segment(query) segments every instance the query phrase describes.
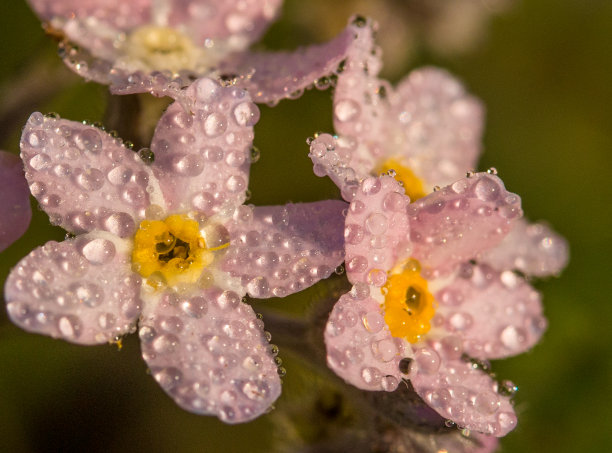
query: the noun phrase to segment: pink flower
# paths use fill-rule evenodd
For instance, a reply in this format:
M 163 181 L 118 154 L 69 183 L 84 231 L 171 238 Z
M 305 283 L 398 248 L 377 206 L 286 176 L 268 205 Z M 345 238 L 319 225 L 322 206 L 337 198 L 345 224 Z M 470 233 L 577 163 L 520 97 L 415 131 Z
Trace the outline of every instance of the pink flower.
M 545 328 L 539 294 L 513 271 L 541 276 L 558 272 L 567 262 L 567 246 L 564 240 L 544 225 L 529 225 L 523 220 L 519 197 L 506 191 L 493 169 L 489 174 L 471 174 L 480 152 L 483 112 L 480 102 L 471 96 L 446 72 L 431 68 L 414 71 L 394 89 L 388 82 L 376 78 L 381 65 L 380 53 L 373 43 L 373 24 L 365 20 L 338 81 L 334 95 L 334 124 L 339 136 L 321 134 L 312 141 L 310 154 L 316 175 L 331 177 L 351 206 L 345 222 L 346 268 L 353 290 L 341 297 L 330 316 L 325 334 L 329 366 L 346 381 L 362 389 L 394 391 L 401 379 L 408 378 L 418 394 L 442 416 L 464 427 L 490 435 L 503 436 L 515 426 L 516 418 L 509 397 L 514 385 L 493 382 L 486 360 L 522 353 L 537 342 Z M 449 185 L 428 195 L 429 187 Z M 470 177 L 460 180 L 467 171 Z M 387 176 L 371 177 L 386 172 Z
M 24 329 L 81 344 L 95 344 L 115 341 L 138 327 L 143 356 L 158 383 L 183 409 L 200 414 L 214 414 L 227 423 L 246 422 L 265 412 L 280 394 L 280 380 L 274 358 L 277 349 L 269 345 L 261 321 L 242 299 L 245 294 L 258 298 L 289 295 L 327 276 L 343 261 L 342 229 L 344 202 L 334 201 L 267 207 L 245 206 L 253 129 L 260 112 L 245 91 L 235 87 L 224 88 L 210 79 L 200 79 L 186 89 L 192 113 L 188 113 L 175 101 L 159 120 L 150 149 L 133 152 L 112 135 L 92 126 L 33 113 L 24 129 L 21 144 L 30 189 L 54 223 L 77 235 L 60 243 L 52 241 L 28 254 L 11 272 L 4 287 L 9 317 Z
M 23 166 L 21 160 L 16 156 L 4 151 L 0 151 L 0 193 L 2 193 L 2 202 L 0 205 L 0 252 L 4 250 L 25 233 L 28 227 L 32 216 L 29 199 L 29 193 L 26 181 L 23 174 Z
M 477 173 L 411 203 L 398 182 L 390 176 L 364 179 L 352 201 L 345 222 L 346 272 L 353 289 L 339 299 L 331 314 L 325 331 L 328 365 L 346 381 L 362 389 L 394 391 L 402 379 L 408 379 L 421 398 L 441 415 L 463 427 L 490 435 L 503 436 L 516 426 L 516 418 L 509 397 L 514 385 L 498 383 L 491 378 L 486 360 L 506 357 L 524 352 L 538 341 L 546 326 L 538 293 L 524 280 L 511 271 L 498 272 L 480 258 L 499 243 L 522 214 L 519 196 L 506 191 L 501 180 L 493 174 Z
M 111 92 L 118 94 L 149 92 L 159 95 L 176 91 L 190 83 L 196 77 L 225 75 L 239 86 L 249 90 L 255 102 L 275 103 L 284 98 L 295 97 L 318 80 L 334 73 L 345 56 L 354 38 L 354 26 L 350 26 L 335 39 L 327 43 L 300 49 L 294 52 L 250 52 L 246 49 L 261 36 L 280 8 L 283 0 L 141 0 L 128 2 L 116 0 L 96 1 L 86 0 L 29 0 L 30 4 L 39 16 L 50 24 L 50 32 L 62 39 L 63 59 L 69 67 L 87 79 L 110 85 Z
M 338 77 L 333 100 L 334 127 L 339 136 L 336 140 L 325 133 L 311 143 L 311 154 L 317 175 L 329 175 L 346 195 L 356 188 L 361 178 L 393 168 L 404 183 L 408 195 L 413 199 L 423 196 L 435 185 L 446 185 L 464 176 L 466 171 L 475 167 L 480 150 L 484 111 L 480 102 L 465 92 L 461 84 L 445 71 L 434 68 L 425 68 L 414 71 L 401 81 L 396 88 L 376 76 L 382 65 L 380 49 L 375 45 L 373 37 L 376 25 L 365 19 L 351 48 L 342 72 Z
M 340 188 L 345 199 L 350 201 L 362 178 L 390 171 L 401 181 L 411 201 L 422 197 L 434 187 L 447 185 L 464 176 L 466 172 L 475 169 L 480 152 L 484 118 L 484 109 L 480 101 L 467 93 L 461 84 L 447 72 L 436 68 L 424 68 L 413 71 L 394 88 L 388 82 L 377 77 L 382 64 L 380 49 L 374 44 L 373 32 L 377 26 L 371 22 L 363 20 L 356 39 L 350 50 L 342 72 L 338 77 L 334 95 L 334 127 L 339 136 L 321 134 L 311 142 L 310 156 L 313 161 L 315 173 L 320 176 L 329 176 Z M 566 241 L 544 223 L 530 225 L 521 219 L 499 250 L 492 250 L 487 257 L 488 263 L 500 271 L 515 269 L 530 275 L 545 276 L 559 273 L 567 264 L 569 252 Z

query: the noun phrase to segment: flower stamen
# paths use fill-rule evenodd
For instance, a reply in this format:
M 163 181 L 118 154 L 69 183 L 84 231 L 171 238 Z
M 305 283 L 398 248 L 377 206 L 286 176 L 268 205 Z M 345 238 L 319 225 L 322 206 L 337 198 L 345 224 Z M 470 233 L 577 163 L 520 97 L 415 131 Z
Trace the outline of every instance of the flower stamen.
M 436 302 L 427 287 L 427 282 L 420 274 L 420 266 L 416 260 L 410 260 L 401 273 L 392 274 L 388 277 L 387 282 L 383 289 L 383 293 L 386 293 L 383 308 L 385 321 L 394 337 L 403 338 L 412 343 L 416 343 L 426 333 L 431 329 L 430 322 L 434 315 Z
M 172 215 L 163 220 L 143 220 L 134 238 L 134 248 L 132 254 L 132 263 L 133 270 L 146 278 L 149 285 L 155 288 L 182 283 L 193 283 L 197 281 L 205 267 L 213 261 L 214 257 L 213 252 L 228 247 L 230 242 L 211 248 L 207 248 L 205 239 L 201 236 L 198 222 L 183 215 Z

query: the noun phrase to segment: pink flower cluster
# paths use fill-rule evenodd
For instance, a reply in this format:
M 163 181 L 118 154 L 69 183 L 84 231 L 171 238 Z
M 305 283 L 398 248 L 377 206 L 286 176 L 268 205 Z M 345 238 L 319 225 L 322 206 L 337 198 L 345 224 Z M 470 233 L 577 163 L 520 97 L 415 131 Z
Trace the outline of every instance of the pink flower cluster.
M 112 94 L 148 93 L 171 96 L 175 101 L 160 117 L 150 147 L 133 152 L 117 137 L 90 125 L 33 112 L 22 133 L 21 152 L 28 188 L 52 221 L 74 235 L 62 242 L 49 242 L 31 252 L 15 266 L 4 285 L 7 310 L 12 320 L 24 329 L 81 344 L 107 343 L 138 330 L 144 358 L 158 384 L 182 407 L 194 413 L 215 415 L 229 424 L 248 421 L 266 412 L 282 392 L 275 347 L 270 345 L 262 323 L 244 297 L 285 297 L 328 277 L 343 260 L 352 289 L 340 297 L 330 314 L 324 336 L 328 365 L 347 382 L 364 390 L 391 392 L 406 381 L 431 408 L 460 427 L 499 438 L 514 428 L 517 421 L 511 401 L 514 384 L 493 379 L 487 360 L 516 355 L 535 345 L 546 328 L 539 295 L 523 277 L 558 274 L 568 261 L 567 243 L 547 226 L 523 221 L 519 196 L 507 191 L 494 169 L 475 174 L 484 118 L 483 106 L 448 73 L 432 67 L 416 70 L 394 87 L 377 76 L 382 64 L 371 21 L 356 16 L 335 40 L 294 51 L 271 53 L 248 51 L 281 9 L 281 0 L 140 0 L 136 1 L 28 0 L 34 10 L 58 37 L 66 65 L 87 79 L 110 85 Z M 264 207 L 246 205 L 254 126 L 261 116 L 256 102 L 275 103 L 284 98 L 293 98 L 322 81 L 334 80 L 333 115 L 337 135 L 321 134 L 309 141 L 315 175 L 331 177 L 345 199 Z M 4 153 L 0 155 L 3 189 L 9 202 L 3 204 L 0 247 L 5 248 L 25 231 L 31 214 L 20 166 Z M 483 452 L 495 449 L 496 441 L 482 436 Z

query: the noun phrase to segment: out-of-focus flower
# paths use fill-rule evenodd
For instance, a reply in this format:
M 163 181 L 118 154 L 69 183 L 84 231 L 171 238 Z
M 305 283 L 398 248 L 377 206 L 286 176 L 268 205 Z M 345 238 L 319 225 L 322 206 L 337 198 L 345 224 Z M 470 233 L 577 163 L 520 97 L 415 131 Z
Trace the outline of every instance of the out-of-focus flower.
M 288 295 L 330 275 L 343 258 L 342 221 L 345 202 L 333 201 L 270 207 L 245 206 L 254 126 L 260 113 L 246 92 L 236 87 L 222 87 L 212 79 L 200 79 L 188 87 L 185 99 L 191 100 L 189 113 L 177 101 L 168 108 L 158 123 L 151 147 L 133 153 L 120 139 L 95 127 L 34 113 L 23 131 L 21 147 L 30 189 L 54 223 L 77 235 L 60 243 L 50 242 L 30 253 L 13 269 L 4 287 L 9 317 L 24 329 L 81 344 L 106 343 L 135 330 L 138 323 L 143 356 L 156 380 L 182 408 L 200 414 L 213 414 L 229 424 L 247 421 L 266 411 L 281 392 L 275 357 L 278 348 L 271 346 L 253 309 L 241 300 L 246 293 L 255 298 Z
M 366 178 L 354 195 L 345 221 L 346 272 L 353 289 L 339 299 L 330 316 L 325 332 L 329 366 L 346 381 L 362 389 L 394 391 L 403 378 L 408 378 L 418 395 L 442 416 L 462 427 L 490 435 L 503 436 L 516 426 L 516 417 L 509 397 L 515 386 L 509 382 L 499 383 L 492 379 L 487 359 L 502 358 L 524 352 L 538 341 L 546 326 L 539 295 L 526 281 L 511 271 L 498 272 L 480 260 L 482 255 L 499 244 L 522 214 L 519 196 L 506 191 L 501 180 L 493 174 L 479 173 L 455 182 L 411 204 L 399 182 L 387 175 Z
M 0 205 L 0 252 L 4 250 L 20 237 L 22 236 L 29 226 L 32 214 L 29 199 L 29 192 L 26 181 L 24 177 L 23 166 L 21 159 L 14 155 L 4 151 L 0 151 L 0 192 L 2 195 L 2 202 Z
M 445 71 L 434 68 L 417 69 L 404 78 L 395 89 L 388 81 L 377 78 L 381 65 L 380 51 L 375 45 L 373 35 L 377 25 L 363 18 L 354 43 L 335 87 L 333 112 L 334 125 L 338 138 L 323 133 L 311 142 L 310 153 L 315 173 L 321 176 L 328 175 L 341 189 L 343 197 L 349 202 L 364 177 L 390 171 L 401 181 L 407 194 L 414 202 L 435 187 L 450 184 L 475 168 L 480 154 L 484 117 L 484 109 L 479 100 L 468 94 L 459 82 Z M 568 246 L 564 239 L 544 224 L 529 224 L 521 219 L 499 249 L 489 252 L 488 262 L 498 270 L 515 269 L 530 275 L 543 276 L 559 273 L 568 261 Z
M 312 141 L 310 156 L 313 160 L 315 173 L 321 176 L 328 175 L 342 190 L 344 198 L 348 199 L 364 177 L 393 169 L 412 200 L 422 197 L 436 185 L 446 185 L 464 176 L 467 171 L 475 167 L 480 151 L 484 112 L 480 102 L 465 92 L 464 88 L 447 72 L 433 68 L 415 70 L 394 88 L 389 82 L 377 77 L 382 65 L 380 51 L 374 41 L 375 23 L 362 18 L 357 39 L 353 45 L 336 84 L 333 103 L 333 120 L 337 138 L 324 134 Z
M 399 75 L 424 49 L 427 54 L 436 54 L 449 57 L 472 51 L 482 43 L 487 34 L 489 24 L 492 18 L 509 10 L 516 2 L 511 0 L 378 0 L 374 2 L 369 0 L 347 0 L 340 2 L 330 2 L 326 0 L 312 0 L 308 2 L 294 2 L 291 6 L 293 14 L 289 15 L 289 20 L 295 21 L 297 27 L 307 25 L 308 29 L 314 36 L 329 37 L 344 25 L 342 17 L 356 13 L 374 18 L 384 31 L 377 37 L 384 51 L 385 61 L 384 72 L 389 75 Z
M 334 73 L 345 56 L 354 38 L 354 33 L 351 24 L 333 40 L 326 43 L 299 49 L 293 52 L 248 52 L 247 47 L 261 36 L 280 8 L 283 0 L 143 0 L 128 2 L 118 0 L 96 1 L 68 0 L 28 0 L 31 6 L 43 20 L 48 21 L 49 32 L 60 37 L 64 61 L 68 66 L 85 78 L 109 85 L 114 94 L 149 92 L 159 95 L 176 92 L 190 83 L 196 76 L 221 76 L 250 91 L 255 102 L 275 103 L 284 98 L 295 98 L 318 80 Z

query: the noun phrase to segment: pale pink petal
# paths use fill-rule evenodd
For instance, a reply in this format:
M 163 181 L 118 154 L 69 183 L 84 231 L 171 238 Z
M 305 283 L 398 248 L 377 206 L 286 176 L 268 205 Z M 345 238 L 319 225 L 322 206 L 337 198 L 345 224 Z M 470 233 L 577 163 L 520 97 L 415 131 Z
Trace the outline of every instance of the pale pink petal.
M 139 295 L 141 282 L 140 277 L 132 273 L 130 266 L 131 247 L 129 242 L 107 233 L 95 232 L 59 243 L 52 241 L 36 249 L 18 263 L 11 272 L 5 284 L 5 297 L 8 313 L 14 323 L 26 330 L 81 344 L 97 344 L 111 341 L 133 330 L 142 306 Z
M 326 43 L 300 48 L 293 51 L 267 52 L 247 52 L 233 56 L 221 62 L 219 69 L 220 73 L 235 76 L 236 84 L 250 92 L 255 102 L 273 104 L 285 98 L 294 99 L 300 96 L 304 90 L 314 85 L 321 89 L 329 87 L 332 82 L 331 77 L 339 72 L 339 68 L 354 40 L 354 26 L 350 25 L 334 39 Z
M 139 0 L 127 2 L 116 0 L 102 2 L 74 0 L 51 1 L 47 0 L 30 0 L 31 6 L 46 23 L 46 30 L 60 41 L 60 56 L 71 69 L 88 80 L 94 80 L 101 83 L 108 83 L 108 73 L 113 63 L 120 55 L 117 44 L 123 33 L 131 29 L 150 22 L 150 0 Z
M 413 71 L 398 86 L 394 93 L 389 95 L 391 107 L 384 122 L 388 131 L 387 152 L 402 158 L 397 158 L 409 168 L 430 187 L 449 184 L 460 178 L 468 171 L 474 170 L 480 152 L 484 118 L 484 108 L 479 100 L 467 94 L 463 86 L 452 76 L 444 70 L 429 67 Z
M 362 178 L 373 174 L 384 151 L 385 138 L 383 134 L 384 124 L 389 106 L 386 95 L 390 90 L 390 85 L 378 79 L 377 75 L 382 63 L 379 49 L 375 46 L 373 36 L 376 26 L 373 22 L 356 16 L 351 23 L 355 38 L 351 44 L 337 81 L 334 93 L 333 117 L 335 130 L 340 136 L 336 138 L 324 133 L 312 141 L 309 156 L 313 161 L 315 174 L 322 176 L 328 175 L 340 188 L 344 198 L 350 201 L 350 193 Z
M 57 17 L 66 20 L 75 18 L 83 20 L 92 17 L 101 22 L 120 29 L 127 29 L 149 21 L 149 11 L 151 0 L 132 0 L 128 1 L 118 0 L 28 0 L 28 2 L 38 16 L 45 20 L 50 21 Z
M 281 384 L 272 350 L 264 334 L 262 321 L 258 319 L 250 306 L 241 302 L 241 296 L 233 292 L 212 288 L 205 291 L 179 295 L 170 291 L 147 298 L 139 332 L 143 357 L 151 369 L 151 373 L 167 394 L 182 408 L 198 414 L 215 415 L 227 423 L 240 423 L 248 421 L 264 413 L 278 397 L 281 391 Z
M 559 274 L 567 264 L 569 257 L 569 247 L 566 240 L 544 223 L 530 223 L 522 219 L 517 221 L 511 231 L 498 246 L 483 254 L 481 259 L 500 271 L 512 269 L 517 270 L 529 276 L 543 277 Z
M 102 84 L 107 84 L 112 83 L 112 71 L 114 57 L 103 58 L 94 55 L 85 47 L 76 47 L 69 45 L 60 45 L 58 53 L 66 65 L 74 72 L 88 81 L 93 81 Z
M 340 137 L 331 144 L 328 137 L 317 138 L 311 144 L 311 156 L 318 176 L 329 175 L 342 190 L 347 183 L 374 173 L 388 157 L 411 169 L 428 186 L 448 184 L 474 168 L 479 153 L 483 122 L 483 108 L 479 101 L 466 93 L 464 88 L 447 72 L 432 67 L 414 71 L 394 89 L 387 81 L 376 78 L 381 64 L 380 53 L 374 43 L 372 32 L 375 26 L 367 20 L 361 29 L 357 28 L 357 37 L 350 49 L 343 71 L 339 76 L 334 96 L 334 127 Z
M 381 50 L 375 45 L 374 36 L 377 26 L 372 21 L 357 17 L 353 19 L 352 28 L 355 38 L 350 48 L 341 73 L 338 78 L 334 93 L 334 129 L 338 134 L 349 136 L 368 148 L 370 152 L 376 154 L 376 147 L 386 139 L 382 136 L 389 106 L 387 97 L 390 87 L 388 83 L 377 78 L 378 73 L 382 66 Z
M 463 339 L 464 348 L 467 354 L 473 357 L 496 359 L 523 353 L 538 342 L 547 325 L 542 313 L 541 296 L 530 285 L 511 271 L 500 273 L 485 265 L 472 265 L 466 262 L 461 268 L 457 277 L 448 285 L 435 294 L 435 298 L 439 305 L 436 314 L 439 320 L 444 320 L 445 329 Z
M 414 247 L 413 255 L 432 273 L 429 277 L 450 272 L 458 264 L 474 258 L 480 253 L 497 245 L 510 230 L 515 220 L 522 215 L 520 200 L 518 196 L 505 190 L 502 180 L 493 174 L 479 173 L 458 181 L 411 204 L 408 210 L 410 219 L 411 237 Z
M 168 0 L 168 26 L 184 29 L 198 46 L 204 46 L 207 40 L 230 40 L 232 47 L 245 48 L 252 42 L 256 41 L 268 27 L 271 21 L 275 19 L 282 5 L 282 0 L 227 0 L 223 1 L 213 0 Z
M 460 340 L 455 337 L 447 337 L 433 344 L 421 344 L 415 349 L 414 358 L 410 368 L 409 377 L 414 389 L 425 402 L 442 416 L 455 422 L 459 427 L 498 437 L 504 436 L 516 426 L 516 418 L 513 407 L 508 397 L 498 393 L 499 386 L 488 374 L 475 364 L 461 358 Z
M 0 204 L 0 253 L 20 237 L 22 236 L 29 226 L 32 214 L 30 206 L 28 186 L 24 176 L 22 160 L 17 156 L 0 150 L 0 192 L 2 195 L 2 201 Z
M 344 221 L 343 211 L 347 206 L 345 202 L 329 200 L 321 202 L 294 204 L 279 206 L 251 208 L 243 205 L 235 213 L 235 221 L 226 225 L 230 231 L 231 243 L 221 267 L 233 276 L 240 277 L 242 285 L 246 288 L 250 296 L 258 298 L 283 297 L 309 287 L 321 279 L 326 278 L 342 263 L 344 255 L 344 242 L 342 236 L 342 228 Z
M 21 156 L 25 164 L 26 177 L 32 193 L 49 216 L 52 223 L 59 225 L 71 232 L 84 232 L 96 229 L 107 230 L 121 237 L 131 235 L 138 221 L 143 218 L 151 197 L 148 191 L 154 181 L 150 170 L 141 160 L 136 153 L 126 148 L 120 140 L 95 127 L 71 121 L 46 117 L 39 113 L 34 113 L 30 117 L 23 131 L 21 142 Z M 163 203 L 158 193 L 158 203 Z
M 398 182 L 388 175 L 377 178 L 371 177 L 364 180 L 350 205 L 346 219 L 344 231 L 346 254 L 345 263 L 348 279 L 353 283 L 362 282 L 380 287 L 386 283 L 387 273 L 401 258 L 410 258 L 410 239 L 409 235 L 410 227 L 406 211 L 409 200 Z
M 168 108 L 158 123 L 151 146 L 156 159 L 152 165 L 171 212 L 182 212 L 195 209 L 209 215 L 219 212 L 224 207 L 234 208 L 246 200 L 253 133 L 253 125 L 259 120 L 259 111 L 246 92 L 236 87 L 222 87 L 212 79 L 200 79 L 189 86 L 184 99 L 192 110 L 186 112 L 182 105 L 176 102 Z
M 329 367 L 347 382 L 361 389 L 392 391 L 396 389 L 402 377 L 400 373 L 399 362 L 411 352 L 409 344 L 403 340 L 393 337 L 385 323 L 379 302 L 370 297 L 369 286 L 358 282 L 349 293 L 343 295 L 334 306 L 327 323 L 324 335 L 327 351 L 327 362 Z

